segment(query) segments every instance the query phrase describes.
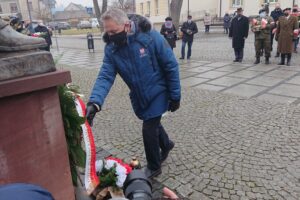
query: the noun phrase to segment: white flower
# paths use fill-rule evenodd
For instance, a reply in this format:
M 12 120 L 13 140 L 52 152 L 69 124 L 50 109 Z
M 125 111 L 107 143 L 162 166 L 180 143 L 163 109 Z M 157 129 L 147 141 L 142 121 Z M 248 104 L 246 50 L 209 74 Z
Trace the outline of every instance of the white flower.
M 95 164 L 96 172 L 101 172 L 103 168 L 104 163 L 103 162 L 102 160 L 97 160 Z
M 117 164 L 117 162 L 113 160 L 106 160 L 105 168 L 109 170 L 110 169 L 113 167 L 114 167 L 115 164 Z

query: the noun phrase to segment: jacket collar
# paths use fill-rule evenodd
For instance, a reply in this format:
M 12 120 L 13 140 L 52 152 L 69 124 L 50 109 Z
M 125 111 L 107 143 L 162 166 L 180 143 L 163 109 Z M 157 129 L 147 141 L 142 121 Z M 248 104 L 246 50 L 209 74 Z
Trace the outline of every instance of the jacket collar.
M 142 33 L 144 32 L 139 32 L 139 33 L 132 35 L 128 36 L 127 39 L 127 45 L 131 45 L 132 43 L 136 42 L 140 43 L 143 47 L 147 48 L 152 41 L 153 40 L 149 33 L 150 32 Z M 112 51 L 113 53 L 119 50 L 121 48 L 111 43 L 110 44 L 112 47 Z

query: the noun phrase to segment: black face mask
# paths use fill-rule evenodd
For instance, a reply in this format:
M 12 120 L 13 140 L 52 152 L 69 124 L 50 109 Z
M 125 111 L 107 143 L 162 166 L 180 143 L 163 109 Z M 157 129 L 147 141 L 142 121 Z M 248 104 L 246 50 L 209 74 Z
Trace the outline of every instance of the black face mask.
M 285 16 L 288 16 L 290 14 L 288 13 L 284 13 Z
M 127 40 L 127 33 L 125 31 L 125 30 L 121 32 L 113 35 L 109 36 L 109 40 L 114 43 L 114 44 L 118 46 L 122 46 L 126 44 Z

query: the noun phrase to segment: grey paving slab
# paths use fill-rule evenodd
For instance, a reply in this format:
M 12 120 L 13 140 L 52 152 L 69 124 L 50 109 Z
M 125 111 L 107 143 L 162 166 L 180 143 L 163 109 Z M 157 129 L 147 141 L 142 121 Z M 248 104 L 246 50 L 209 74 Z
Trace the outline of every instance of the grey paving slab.
M 270 87 L 275 85 L 278 84 L 284 80 L 284 79 L 272 77 L 266 76 L 262 76 L 255 78 L 245 83 L 257 85 L 266 86 Z
M 297 76 L 288 81 L 286 82 L 288 83 L 300 85 L 300 76 Z
M 243 81 L 245 81 L 245 79 L 244 78 L 230 77 L 224 77 L 208 82 L 209 83 L 215 85 L 217 85 L 229 87 L 239 83 Z
M 195 72 L 199 73 L 208 71 L 213 69 L 215 68 L 207 67 L 194 67 L 196 68 L 188 69 L 185 71 L 191 72 Z
M 194 86 L 209 80 L 210 79 L 199 78 L 193 77 L 189 77 L 191 78 L 188 78 L 181 80 L 181 84 L 184 86 Z
M 181 79 L 185 79 L 185 78 L 197 75 L 198 73 L 193 72 L 181 71 L 180 73 L 180 77 Z
M 207 64 L 204 66 L 217 68 L 225 66 L 231 63 L 225 62 L 213 62 L 215 63 Z
M 281 70 L 295 71 L 300 71 L 300 66 L 284 66 L 279 68 Z
M 236 65 L 237 66 L 232 65 L 228 65 L 217 69 L 215 70 L 219 71 L 232 72 L 242 70 L 246 68 L 247 67 L 243 67 Z
M 201 84 L 197 86 L 194 87 L 196 88 L 203 89 L 215 91 L 219 91 L 223 89 L 225 89 L 225 87 L 221 86 L 212 85 L 208 84 L 203 84 L 205 83 Z
M 294 71 L 280 70 L 276 70 L 269 72 L 263 75 L 268 76 L 280 78 L 288 78 L 298 73 L 299 72 Z
M 241 96 L 244 96 L 249 98 L 255 95 L 256 95 L 266 89 L 267 89 L 266 87 L 250 85 L 245 84 L 241 84 L 227 90 L 223 91 L 223 93 L 233 94 Z
M 275 68 L 279 68 L 279 66 L 273 65 L 257 65 L 253 67 L 248 68 L 250 69 L 248 70 L 259 71 L 266 72 L 272 70 L 277 69 Z
M 300 98 L 300 86 L 298 85 L 287 84 L 283 84 L 269 91 L 269 93 L 274 94 L 282 95 L 284 96 Z
M 253 78 L 263 73 L 263 72 L 254 71 L 248 70 L 242 70 L 244 71 L 240 71 L 235 73 L 230 74 L 230 76 L 234 77 L 249 78 Z
M 271 94 L 264 94 L 258 97 L 257 98 L 261 100 L 271 101 L 272 102 L 285 103 L 289 104 L 294 102 L 298 99 L 296 98 L 294 98 L 282 96 Z
M 192 63 L 188 63 L 180 64 L 184 67 L 191 68 L 198 67 L 203 65 L 203 63 L 193 62 Z
M 227 72 L 211 71 L 203 73 L 202 73 L 198 75 L 197 76 L 197 77 L 208 78 L 212 79 L 220 77 L 225 75 L 229 73 Z

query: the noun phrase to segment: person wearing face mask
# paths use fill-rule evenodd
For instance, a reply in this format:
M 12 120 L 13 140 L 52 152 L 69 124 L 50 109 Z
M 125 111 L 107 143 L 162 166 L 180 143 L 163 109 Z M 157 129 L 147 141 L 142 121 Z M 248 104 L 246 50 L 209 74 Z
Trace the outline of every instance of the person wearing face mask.
M 190 59 L 192 52 L 192 50 L 191 50 L 194 37 L 195 34 L 198 33 L 198 29 L 196 23 L 192 21 L 192 16 L 189 15 L 188 18 L 187 22 L 184 22 L 181 28 L 181 31 L 183 34 L 182 42 L 181 55 L 180 59 L 185 59 L 185 49 L 186 43 L 188 46 L 187 59 Z
M 242 8 L 238 8 L 237 10 L 237 14 L 232 20 L 230 28 L 229 37 L 230 38 L 232 39 L 232 46 L 234 49 L 235 54 L 235 58 L 234 62 L 242 62 L 244 53 L 245 40 L 247 39 L 249 30 L 249 22 L 248 18 L 243 15 L 243 10 Z
M 172 18 L 171 17 L 167 17 L 165 20 L 165 23 L 162 25 L 160 33 L 163 35 L 168 42 L 172 49 L 176 47 L 176 45 L 177 35 L 175 26 L 172 22 Z
M 273 47 L 274 39 L 275 35 L 278 22 L 279 18 L 284 15 L 284 14 L 281 8 L 280 9 L 280 4 L 278 3 L 275 4 L 275 8 L 271 13 L 271 17 L 273 18 L 274 22 L 274 26 L 272 26 L 271 31 L 271 51 L 273 51 Z M 277 49 L 276 56 L 274 57 L 279 57 L 280 55 Z
M 299 40 L 299 35 L 300 33 L 298 28 L 298 34 L 296 31 L 294 34 L 294 53 L 298 53 L 297 48 L 298 48 Z M 299 25 L 299 29 L 300 27 L 300 14 L 298 9 L 298 5 L 296 5 L 293 7 L 293 11 L 291 15 L 296 17 L 298 21 Z
M 119 74 L 130 90 L 130 98 L 133 110 L 138 118 L 143 121 L 142 132 L 147 165 L 144 169 L 145 174 L 149 178 L 155 177 L 161 173 L 161 163 L 166 160 L 170 151 L 174 148 L 174 142 L 172 142 L 161 123 L 162 116 L 166 111 L 174 112 L 180 108 L 181 90 L 179 75 L 179 67 L 170 45 L 168 43 L 159 32 L 151 29 L 151 24 L 147 19 L 137 18 L 137 21 L 129 21 L 125 12 L 119 9 L 113 8 L 103 13 L 102 18 L 105 32 L 104 39 L 106 43 L 103 62 L 102 66 L 93 88 L 91 95 L 87 104 L 86 115 L 88 122 L 92 127 L 94 117 L 103 107 L 104 101 L 110 90 L 113 84 L 117 74 Z
M 294 32 L 298 32 L 299 26 L 298 20 L 295 16 L 291 16 L 291 8 L 288 8 L 284 9 L 284 16 L 279 17 L 278 23 L 276 39 L 278 42 L 278 50 L 281 55 L 281 60 L 278 65 L 284 65 L 285 63 L 285 59 L 287 56 L 287 61 L 286 65 L 289 66 L 291 65 L 291 60 L 293 49 L 293 44 Z
M 251 30 L 254 32 L 255 36 L 255 44 L 256 56 L 256 60 L 253 64 L 259 64 L 260 62 L 261 51 L 263 50 L 265 54 L 265 64 L 270 64 L 269 57 L 270 59 L 271 53 L 270 55 L 271 49 L 271 40 L 270 33 L 271 27 L 274 22 L 272 18 L 268 16 L 267 15 L 267 10 L 262 8 L 259 12 L 259 17 L 255 18 L 252 23 Z

